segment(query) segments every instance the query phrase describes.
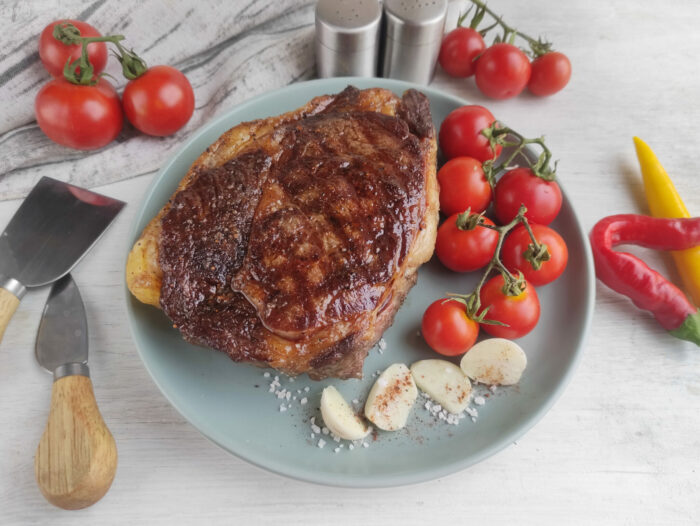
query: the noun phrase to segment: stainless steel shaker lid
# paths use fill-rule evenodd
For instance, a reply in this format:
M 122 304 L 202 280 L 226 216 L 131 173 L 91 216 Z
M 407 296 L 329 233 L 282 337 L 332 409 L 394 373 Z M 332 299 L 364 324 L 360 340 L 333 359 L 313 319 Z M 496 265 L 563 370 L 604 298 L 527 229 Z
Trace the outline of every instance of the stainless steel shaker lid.
M 443 36 L 444 24 L 448 4 L 447 0 L 384 0 L 384 7 L 387 17 L 387 37 L 405 45 L 423 45 L 441 41 Z
M 377 43 L 382 12 L 381 5 L 378 0 L 319 0 L 316 7 L 316 38 L 325 46 L 333 50 L 353 52 L 373 47 Z

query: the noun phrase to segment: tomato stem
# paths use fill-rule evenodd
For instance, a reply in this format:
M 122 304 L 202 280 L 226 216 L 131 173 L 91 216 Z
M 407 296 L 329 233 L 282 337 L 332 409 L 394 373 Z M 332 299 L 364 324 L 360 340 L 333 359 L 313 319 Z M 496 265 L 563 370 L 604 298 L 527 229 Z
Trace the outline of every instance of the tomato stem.
M 532 242 L 523 254 L 524 258 L 528 261 L 534 270 L 539 270 L 541 267 L 543 262 L 551 260 L 551 255 L 546 244 L 538 242 L 530 225 L 526 217 L 523 217 L 523 225 L 526 230 L 527 231 Z
M 470 0 L 476 6 L 476 10 L 470 26 L 475 29 L 482 20 L 485 14 L 489 14 L 494 20 L 492 24 L 485 28 L 479 31 L 484 37 L 488 31 L 498 26 L 502 27 L 503 33 L 495 38 L 494 43 L 504 42 L 513 43 L 516 36 L 525 40 L 528 44 L 530 49 L 524 51 L 535 58 L 540 56 L 552 50 L 552 44 L 544 40 L 540 37 L 536 39 L 520 31 L 506 23 L 501 15 L 498 15 L 481 0 Z M 470 8 L 464 16 L 472 9 Z
M 67 45 L 82 45 L 80 58 L 73 61 L 69 58 L 64 67 L 64 76 L 69 82 L 79 85 L 95 85 L 98 81 L 94 74 L 94 69 L 88 58 L 88 44 L 96 42 L 105 42 L 114 44 L 118 50 L 115 55 L 122 65 L 123 74 L 127 79 L 132 80 L 143 74 L 148 69 L 145 61 L 135 54 L 133 50 L 128 50 L 119 43 L 126 38 L 122 35 L 110 35 L 98 37 L 82 37 L 77 27 L 69 22 L 65 22 L 54 27 L 53 34 L 54 38 Z
M 502 262 L 500 256 L 503 243 L 507 233 L 520 223 L 526 224 L 529 232 L 531 232 L 525 216 L 527 209 L 524 205 L 521 205 L 517 214 L 507 225 L 497 226 L 479 222 L 480 226 L 494 230 L 498 233 L 498 239 L 494 253 L 475 289 L 468 294 L 447 293 L 448 298 L 454 299 L 465 305 L 467 315 L 472 319 L 480 323 L 505 325 L 503 323 L 485 318 L 490 306 L 482 310 L 480 296 L 481 289 L 493 271 L 498 270 L 504 278 L 503 293 L 510 296 L 517 296 L 525 290 L 526 283 L 521 272 L 517 277 L 509 271 Z M 531 238 L 536 243 L 533 233 Z
M 88 55 L 88 45 L 97 42 L 111 42 L 119 46 L 119 41 L 124 39 L 124 35 L 116 35 L 96 37 L 82 37 L 78 28 L 69 22 L 55 25 L 52 33 L 53 37 L 57 40 L 67 45 L 81 45 L 81 57 L 73 61 L 69 57 L 64 67 L 63 73 L 66 80 L 74 84 L 87 86 L 94 85 L 98 82 L 98 78 L 95 78 L 93 65 L 90 63 Z
M 496 175 L 505 170 L 509 169 L 517 156 L 521 154 L 527 145 L 534 144 L 538 145 L 542 150 L 536 161 L 532 162 L 526 157 L 529 167 L 536 176 L 547 181 L 553 181 L 556 177 L 556 162 L 550 167 L 552 153 L 546 145 L 543 137 L 533 138 L 527 138 L 510 128 L 503 126 L 495 121 L 490 127 L 482 130 L 481 134 L 488 138 L 493 152 L 497 145 L 514 148 L 506 160 L 496 165 L 494 160 L 489 160 L 483 163 L 484 172 L 488 182 L 494 191 Z M 507 140 L 513 136 L 516 140 Z

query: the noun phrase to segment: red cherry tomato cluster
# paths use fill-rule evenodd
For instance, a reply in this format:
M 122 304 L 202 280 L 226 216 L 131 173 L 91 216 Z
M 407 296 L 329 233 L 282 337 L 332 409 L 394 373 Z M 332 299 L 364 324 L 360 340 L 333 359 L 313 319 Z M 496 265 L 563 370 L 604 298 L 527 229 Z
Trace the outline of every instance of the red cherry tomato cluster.
M 61 20 L 50 23 L 42 32 L 39 41 L 39 55 L 46 70 L 55 78 L 41 88 L 35 99 L 35 114 L 40 128 L 54 142 L 72 148 L 90 150 L 103 147 L 116 138 L 122 128 L 124 114 L 137 129 L 149 135 L 162 136 L 173 134 L 188 122 L 194 110 L 194 93 L 188 80 L 179 70 L 169 66 L 157 66 L 148 68 L 142 59 L 121 45 L 122 35 L 103 36 L 92 25 L 76 20 Z M 101 75 L 107 62 L 107 42 L 117 46 L 117 57 L 122 65 L 124 76 L 129 80 L 120 99 L 113 85 Z
M 538 39 L 534 39 L 507 25 L 500 16 L 496 16 L 481 0 L 471 0 L 477 7 L 469 27 L 463 27 L 462 24 L 468 13 L 460 17 L 457 28 L 447 34 L 443 41 L 438 59 L 441 66 L 449 75 L 462 78 L 474 76 L 477 87 L 486 96 L 496 99 L 507 99 L 518 95 L 527 87 L 536 96 L 549 96 L 563 89 L 569 82 L 571 75 L 571 64 L 567 56 L 562 53 L 551 50 L 551 44 Z M 489 30 L 499 27 L 503 30 L 491 46 L 487 46 L 483 37 Z M 477 28 L 487 13 L 494 19 L 492 24 L 480 32 Z M 525 40 L 530 47 L 525 52 L 512 43 L 516 37 Z M 533 57 L 532 63 L 528 55 Z
M 568 261 L 568 250 L 565 242 L 557 232 L 548 226 L 557 216 L 562 204 L 562 194 L 550 166 L 551 154 L 542 139 L 528 139 L 497 122 L 487 109 L 479 106 L 466 106 L 454 110 L 443 122 L 439 132 L 440 146 L 447 160 L 438 172 L 441 211 L 446 217 L 438 230 L 435 251 L 438 258 L 448 269 L 457 272 L 468 272 L 485 269 L 478 286 L 473 293 L 435 301 L 425 312 L 422 323 L 422 334 L 430 347 L 441 354 L 452 355 L 464 353 L 473 345 L 480 329 L 494 336 L 513 339 L 527 335 L 536 325 L 540 316 L 540 302 L 535 288 L 553 282 L 563 273 Z M 543 153 L 528 167 L 512 167 L 514 160 L 530 144 L 540 145 Z M 504 146 L 508 146 L 501 163 L 499 157 Z

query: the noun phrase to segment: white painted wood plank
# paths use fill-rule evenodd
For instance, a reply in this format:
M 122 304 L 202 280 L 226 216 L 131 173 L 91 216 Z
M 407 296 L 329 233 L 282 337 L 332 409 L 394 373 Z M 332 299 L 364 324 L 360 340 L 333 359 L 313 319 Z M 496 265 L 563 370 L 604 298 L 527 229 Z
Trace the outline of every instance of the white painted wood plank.
M 31 95 L 18 98 L 17 93 L 41 77 L 37 63 L 0 88 L 0 126 L 4 131 L 25 124 L 29 129 L 0 136 L 0 192 L 6 199 L 24 193 L 40 172 L 94 186 L 130 203 L 112 229 L 75 272 L 89 312 L 91 360 L 97 400 L 119 444 L 120 462 L 114 485 L 106 497 L 92 508 L 68 513 L 50 507 L 39 494 L 33 479 L 33 454 L 47 415 L 51 380 L 33 361 L 34 337 L 47 291 L 33 291 L 25 298 L 0 347 L 0 524 L 361 524 L 462 524 L 467 522 L 497 524 L 696 524 L 700 518 L 700 354 L 695 346 L 671 339 L 649 316 L 636 310 L 629 302 L 599 285 L 595 318 L 584 357 L 570 386 L 549 414 L 513 447 L 464 472 L 419 486 L 374 491 L 325 488 L 283 479 L 249 466 L 208 442 L 173 410 L 149 378 L 138 357 L 127 328 L 122 277 L 127 234 L 151 174 L 187 136 L 220 111 L 251 96 L 285 84 L 311 67 L 311 5 L 291 2 L 257 3 L 248 8 L 248 16 L 262 24 L 287 11 L 294 11 L 233 44 L 194 71 L 198 101 L 215 101 L 199 110 L 184 132 L 166 140 L 131 137 L 98 153 L 77 155 L 47 143 L 31 125 Z M 694 152 L 700 117 L 700 68 L 696 63 L 700 37 L 696 28 L 700 4 L 680 0 L 664 11 L 652 0 L 618 0 L 606 3 L 492 0 L 490 4 L 527 33 L 541 30 L 571 57 L 575 73 L 570 86 L 552 99 L 525 97 L 499 103 L 482 98 L 470 81 L 448 79 L 439 72 L 433 85 L 487 106 L 503 121 L 527 134 L 545 134 L 560 163 L 560 177 L 586 229 L 607 213 L 645 211 L 631 137 L 637 133 L 655 149 L 693 212 L 700 215 L 700 161 Z M 174 61 L 183 66 L 193 54 L 208 59 L 216 45 L 246 29 L 245 3 L 140 3 L 130 0 L 100 5 L 88 19 L 109 29 L 130 21 L 126 33 L 149 36 L 147 46 L 185 18 L 182 44 L 167 36 L 152 48 L 153 63 Z M 95 4 L 39 1 L 27 16 L 28 3 L 5 2 L 0 13 L 21 36 L 14 46 L 1 34 L 0 73 L 35 52 L 33 37 L 52 17 L 77 14 Z M 10 163 L 36 163 L 39 158 L 60 164 L 6 173 Z M 0 226 L 8 221 L 20 201 L 0 201 Z M 651 265 L 671 269 L 666 256 L 639 250 Z M 253 60 L 251 52 L 275 44 Z M 287 34 L 272 34 L 283 27 L 290 29 Z M 255 16 L 255 5 L 266 8 Z M 10 50 L 17 60 L 3 56 Z

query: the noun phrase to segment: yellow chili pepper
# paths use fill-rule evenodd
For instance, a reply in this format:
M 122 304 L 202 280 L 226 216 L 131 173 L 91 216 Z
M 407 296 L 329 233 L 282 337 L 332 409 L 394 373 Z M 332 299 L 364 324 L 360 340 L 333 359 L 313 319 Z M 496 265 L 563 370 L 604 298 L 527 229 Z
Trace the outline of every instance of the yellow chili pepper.
M 637 137 L 633 138 L 642 173 L 646 197 L 652 216 L 664 218 L 682 218 L 691 217 L 667 173 L 649 146 Z M 681 251 L 676 251 L 672 253 L 685 287 L 695 304 L 700 307 L 700 246 Z

